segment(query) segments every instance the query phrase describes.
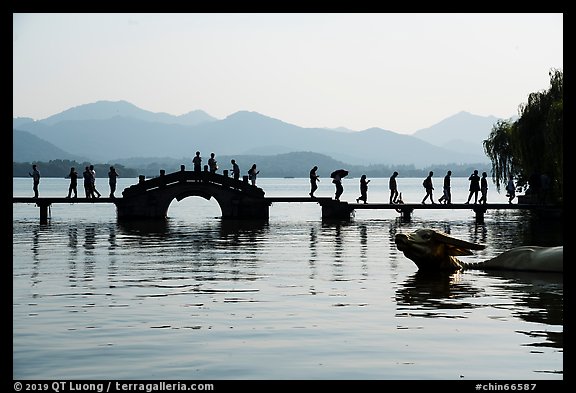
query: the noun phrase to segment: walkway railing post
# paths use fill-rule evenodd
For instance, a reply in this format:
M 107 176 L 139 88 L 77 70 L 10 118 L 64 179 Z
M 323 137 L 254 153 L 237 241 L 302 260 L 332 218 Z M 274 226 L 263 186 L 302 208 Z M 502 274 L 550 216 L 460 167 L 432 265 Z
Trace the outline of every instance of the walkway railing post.
M 181 183 L 185 183 L 186 181 L 186 179 L 184 175 L 185 173 L 185 165 L 181 164 L 183 165 L 180 165 L 180 174 L 181 174 L 179 178 L 179 182 Z
M 160 187 L 165 187 L 166 185 L 165 175 L 165 171 L 164 169 L 160 169 L 160 181 L 161 179 Z

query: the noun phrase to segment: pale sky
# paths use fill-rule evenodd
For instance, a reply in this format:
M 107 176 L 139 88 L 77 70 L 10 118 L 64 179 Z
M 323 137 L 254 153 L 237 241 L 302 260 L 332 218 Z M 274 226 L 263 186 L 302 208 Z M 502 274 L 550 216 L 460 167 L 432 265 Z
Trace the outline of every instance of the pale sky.
M 40 120 L 73 107 L 102 100 L 114 101 L 125 100 L 145 110 L 180 115 L 198 109 L 220 119 L 242 110 L 252 111 L 303 127 L 344 127 L 355 130 L 378 127 L 407 135 L 430 126 L 461 111 L 507 119 L 518 114 L 519 105 L 527 102 L 529 93 L 546 90 L 549 86 L 549 70 L 563 68 L 563 14 L 559 13 L 421 13 L 296 13 L 212 14 L 208 13 L 170 14 L 57 14 L 13 14 L 13 116 Z

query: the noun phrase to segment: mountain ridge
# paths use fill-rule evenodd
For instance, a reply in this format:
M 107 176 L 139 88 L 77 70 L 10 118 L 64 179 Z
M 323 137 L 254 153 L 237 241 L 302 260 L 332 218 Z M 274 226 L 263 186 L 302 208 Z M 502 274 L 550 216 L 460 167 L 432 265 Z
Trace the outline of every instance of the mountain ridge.
M 62 121 L 77 120 L 99 120 L 117 117 L 139 118 L 143 120 L 154 122 L 170 124 L 193 125 L 218 120 L 201 110 L 196 110 L 177 116 L 162 112 L 153 112 L 147 111 L 138 107 L 133 104 L 123 100 L 117 101 L 106 101 L 102 100 L 91 104 L 85 104 L 70 108 L 64 111 L 46 118 L 41 121 L 52 126 Z
M 484 155 L 481 140 L 487 138 L 497 118 L 477 116 L 463 111 L 432 126 L 418 131 L 411 135 L 399 134 L 392 131 L 374 127 L 359 131 L 344 132 L 326 128 L 304 128 L 252 111 L 238 111 L 219 121 L 202 111 L 192 111 L 180 116 L 145 111 L 125 101 L 99 101 L 95 103 L 77 106 L 42 120 L 34 120 L 27 118 L 13 118 L 13 127 L 30 133 L 63 150 L 95 160 L 109 161 L 134 157 L 158 156 L 191 157 L 197 149 L 207 155 L 212 151 L 220 155 L 262 154 L 273 155 L 297 151 L 312 151 L 327 155 L 339 160 L 361 165 L 388 164 L 425 166 L 431 164 L 478 162 L 489 162 L 488 158 Z M 205 113 L 203 120 L 194 124 L 183 123 L 181 118 L 194 113 Z M 18 160 L 23 154 L 14 143 L 14 160 Z M 466 137 L 466 129 L 475 131 Z

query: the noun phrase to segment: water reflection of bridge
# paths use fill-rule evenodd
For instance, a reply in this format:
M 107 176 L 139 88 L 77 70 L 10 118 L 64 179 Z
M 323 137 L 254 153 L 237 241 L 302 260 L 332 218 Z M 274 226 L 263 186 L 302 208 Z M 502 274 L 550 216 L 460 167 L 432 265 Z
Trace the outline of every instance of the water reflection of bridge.
M 349 219 L 356 209 L 383 209 L 394 210 L 400 213 L 403 219 L 409 220 L 415 209 L 466 209 L 475 211 L 477 222 L 483 222 L 485 212 L 489 209 L 535 209 L 539 206 L 527 204 L 453 204 L 449 205 L 439 204 L 392 204 L 384 203 L 356 204 L 336 200 L 326 197 L 313 198 L 309 197 L 265 197 L 265 191 L 249 183 L 246 175 L 240 181 L 229 177 L 227 171 L 221 174 L 204 171 L 188 171 L 182 166 L 180 171 L 167 174 L 162 170 L 159 176 L 150 179 L 140 176 L 138 183 L 123 190 L 121 198 L 73 198 L 45 197 L 37 198 L 13 197 L 13 203 L 35 203 L 40 209 L 40 221 L 45 224 L 48 219 L 48 208 L 54 203 L 112 203 L 116 205 L 118 219 L 145 219 L 166 218 L 169 207 L 173 200 L 179 201 L 190 196 L 198 196 L 209 200 L 213 197 L 220 207 L 223 219 L 269 219 L 269 207 L 274 203 L 306 202 L 320 204 L 322 211 L 322 219 Z

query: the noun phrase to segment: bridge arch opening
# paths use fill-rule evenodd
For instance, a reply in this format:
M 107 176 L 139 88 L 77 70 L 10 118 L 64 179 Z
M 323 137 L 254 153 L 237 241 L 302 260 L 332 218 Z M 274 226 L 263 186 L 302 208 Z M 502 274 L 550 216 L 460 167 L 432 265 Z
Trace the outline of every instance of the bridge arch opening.
M 194 220 L 206 218 L 220 218 L 222 215 L 222 210 L 217 200 L 209 195 L 200 195 L 197 193 L 186 193 L 188 194 L 179 195 L 171 201 L 167 211 L 167 218 L 171 218 L 187 220 Z

